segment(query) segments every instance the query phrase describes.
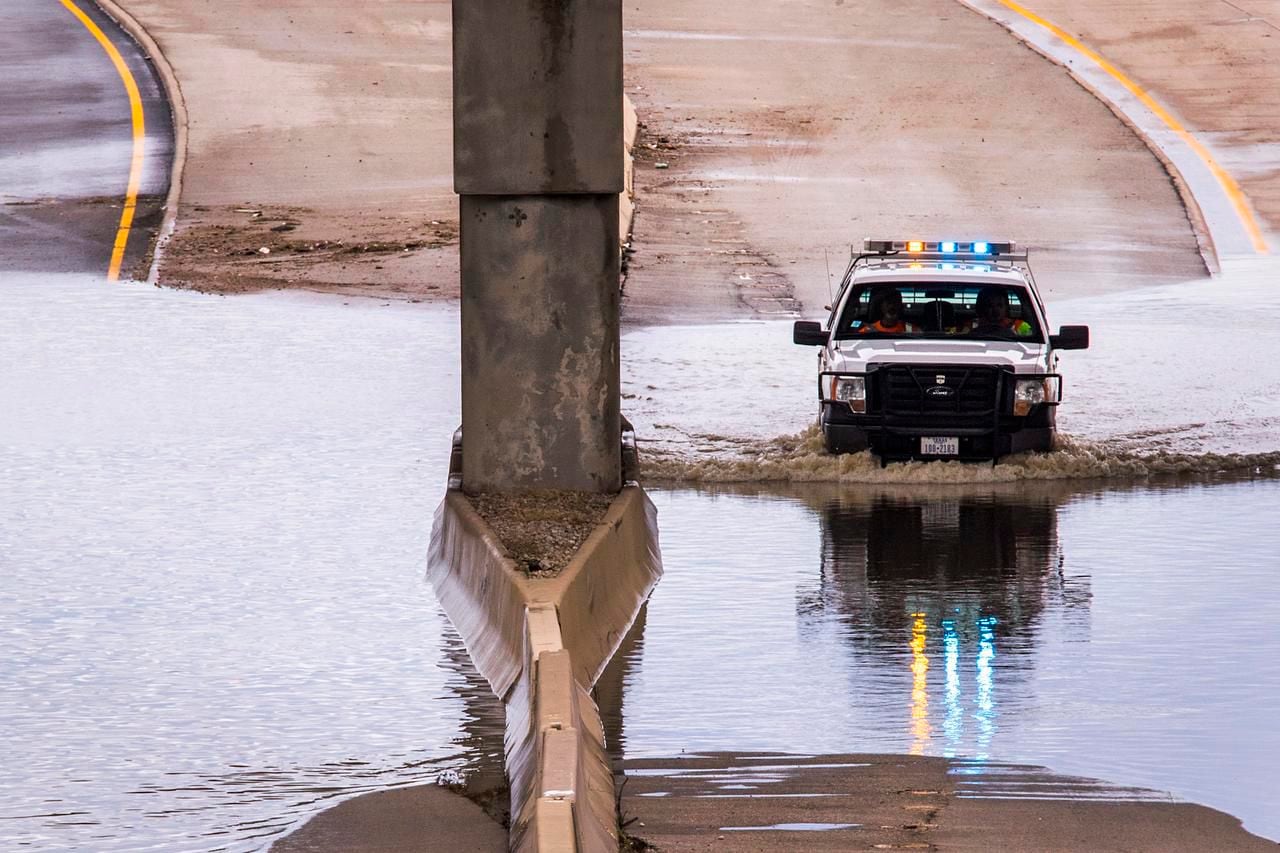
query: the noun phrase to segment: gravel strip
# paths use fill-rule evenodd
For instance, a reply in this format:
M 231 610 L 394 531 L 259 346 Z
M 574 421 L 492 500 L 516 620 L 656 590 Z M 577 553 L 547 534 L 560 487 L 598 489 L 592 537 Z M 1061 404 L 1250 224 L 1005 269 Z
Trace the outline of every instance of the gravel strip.
M 600 524 L 613 500 L 614 495 L 571 491 L 542 491 L 522 494 L 485 493 L 468 496 L 473 506 L 499 538 L 517 565 L 531 577 L 554 577 L 566 566 L 596 526 Z

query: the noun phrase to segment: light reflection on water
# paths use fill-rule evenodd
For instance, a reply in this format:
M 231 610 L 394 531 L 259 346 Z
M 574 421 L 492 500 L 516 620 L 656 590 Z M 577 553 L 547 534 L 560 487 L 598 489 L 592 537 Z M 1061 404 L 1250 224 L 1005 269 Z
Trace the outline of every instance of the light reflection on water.
M 92 851 L 257 851 L 291 824 L 347 794 L 435 779 L 443 770 L 500 763 L 501 718 L 422 578 L 432 513 L 443 492 L 450 434 L 457 423 L 456 311 L 277 297 L 221 298 L 73 278 L 9 276 L 0 290 L 0 430 L 0 710 L 5 742 L 0 770 L 0 847 Z
M 1135 486 L 1020 484 L 1002 487 L 794 487 L 786 492 L 656 490 L 666 573 L 637 629 L 606 678 L 621 682 L 621 716 L 610 721 L 617 745 L 630 758 L 737 749 L 791 753 L 908 752 L 995 761 L 1029 762 L 1122 785 L 1161 790 L 1238 815 L 1253 832 L 1280 838 L 1280 784 L 1274 771 L 1280 738 L 1280 533 L 1271 521 L 1280 510 L 1280 480 L 1274 476 Z

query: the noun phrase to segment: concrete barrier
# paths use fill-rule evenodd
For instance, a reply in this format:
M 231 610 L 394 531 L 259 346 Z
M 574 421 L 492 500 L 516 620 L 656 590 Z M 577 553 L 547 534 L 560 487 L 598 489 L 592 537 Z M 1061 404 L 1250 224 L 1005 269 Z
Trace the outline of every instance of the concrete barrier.
M 617 495 L 604 518 L 563 571 L 554 578 L 527 578 L 461 491 L 452 487 L 437 511 L 427 572 L 441 602 L 463 639 L 477 667 L 507 708 L 505 755 L 511 790 L 511 850 L 526 853 L 617 851 L 618 839 L 615 791 L 600 717 L 589 691 L 622 640 L 661 574 L 655 507 L 638 485 L 630 484 Z

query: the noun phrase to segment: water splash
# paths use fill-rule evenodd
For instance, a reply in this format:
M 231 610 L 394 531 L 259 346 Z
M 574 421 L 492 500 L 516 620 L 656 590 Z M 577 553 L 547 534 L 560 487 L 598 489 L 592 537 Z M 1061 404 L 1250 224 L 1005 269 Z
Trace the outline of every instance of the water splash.
M 1158 475 L 1200 475 L 1247 471 L 1270 475 L 1280 469 L 1280 451 L 1260 453 L 1192 453 L 1158 449 L 1144 450 L 1128 448 L 1120 444 L 1059 435 L 1056 450 L 1050 453 L 1025 453 L 1005 457 L 996 464 L 950 461 L 909 461 L 882 466 L 879 458 L 868 452 L 835 456 L 824 451 L 820 429 L 816 424 L 799 433 L 763 440 L 717 438 L 715 453 L 698 453 L 666 446 L 641 446 L 641 471 L 646 482 L 684 484 L 766 482 L 777 483 L 821 482 L 840 483 L 999 483 L 1040 480 L 1097 479 L 1141 480 Z

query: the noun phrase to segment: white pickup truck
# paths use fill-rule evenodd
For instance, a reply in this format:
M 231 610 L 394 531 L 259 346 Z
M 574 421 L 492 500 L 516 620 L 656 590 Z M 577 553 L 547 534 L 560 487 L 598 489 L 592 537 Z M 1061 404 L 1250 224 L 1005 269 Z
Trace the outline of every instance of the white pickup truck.
M 1058 370 L 1058 350 L 1088 348 L 1088 326 L 1065 326 L 1051 335 L 1025 251 L 1019 254 L 1014 243 L 866 240 L 862 253 L 853 256 L 844 274 L 825 329 L 818 322 L 796 321 L 793 342 L 820 347 L 818 362 L 819 419 L 827 451 L 837 453 L 869 449 L 883 460 L 913 458 L 938 459 L 996 459 L 1009 453 L 1052 450 L 1062 383 Z

